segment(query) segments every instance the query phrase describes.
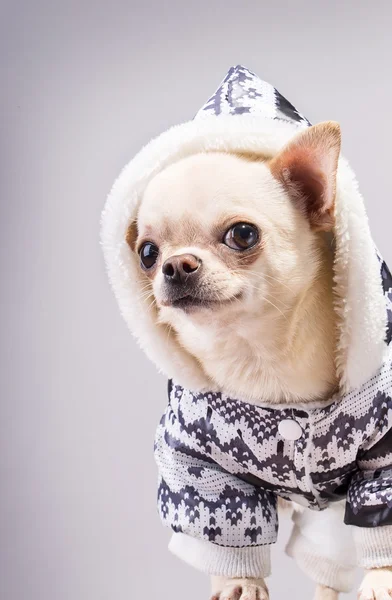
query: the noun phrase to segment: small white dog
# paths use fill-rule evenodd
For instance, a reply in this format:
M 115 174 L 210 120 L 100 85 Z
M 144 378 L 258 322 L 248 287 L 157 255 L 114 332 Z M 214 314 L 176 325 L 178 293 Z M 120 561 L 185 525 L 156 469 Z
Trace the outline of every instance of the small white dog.
M 254 119 L 246 125 L 243 114 L 230 116 L 210 134 L 209 125 L 192 133 L 194 141 L 179 155 L 175 138 L 154 143 L 150 168 L 145 167 L 147 152 L 121 176 L 114 188 L 103 218 L 103 238 L 109 274 L 124 315 L 146 351 L 173 380 L 169 413 L 156 438 L 156 457 L 161 472 L 160 507 L 162 518 L 175 531 L 172 551 L 212 575 L 213 600 L 254 600 L 269 597 L 264 579 L 269 573 L 269 546 L 276 538 L 275 495 L 303 504 L 294 511 L 294 530 L 287 551 L 317 584 L 317 598 L 332 598 L 351 587 L 356 561 L 368 570 L 360 589 L 361 600 L 392 598 L 392 510 L 384 491 L 391 483 L 391 454 L 392 404 L 378 417 L 373 398 L 391 387 L 385 339 L 386 308 L 379 261 L 374 251 L 361 202 L 349 212 L 358 192 L 349 175 L 337 185 L 341 129 L 332 121 L 290 132 L 284 119 L 304 123 L 304 119 L 279 95 L 271 131 L 280 130 L 274 149 L 268 124 L 260 128 L 263 144 L 253 138 Z M 220 100 L 233 103 L 235 84 L 249 95 L 243 67 L 236 67 L 218 91 Z M 366 278 L 366 292 L 359 304 L 354 297 L 355 277 L 361 267 Z M 212 142 L 221 138 L 229 119 L 238 119 L 229 145 Z M 342 503 L 329 503 L 344 498 L 348 491 L 346 522 L 354 527 L 343 527 Z M 385 369 L 375 383 L 374 373 L 384 365 Z M 369 399 L 369 409 L 363 409 L 363 398 Z M 337 207 L 339 184 L 343 199 Z M 372 421 L 362 421 L 372 409 Z M 249 501 L 258 494 L 257 506 Z M 254 431 L 267 426 L 262 435 Z M 356 323 L 365 323 L 358 333 Z M 376 438 L 370 430 L 381 431 Z

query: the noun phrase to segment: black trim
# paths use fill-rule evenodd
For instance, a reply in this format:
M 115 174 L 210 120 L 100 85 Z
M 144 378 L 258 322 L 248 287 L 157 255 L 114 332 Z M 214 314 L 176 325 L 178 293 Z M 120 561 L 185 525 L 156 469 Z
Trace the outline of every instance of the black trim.
M 231 473 L 236 477 L 247 483 L 251 484 L 257 488 L 262 488 L 267 491 L 279 496 L 284 495 L 288 495 L 289 496 L 293 494 L 300 495 L 305 498 L 308 502 L 312 504 L 315 502 L 315 496 L 311 493 L 302 491 L 300 488 L 292 488 L 284 486 L 278 485 L 265 481 L 250 473 Z
M 392 453 L 392 428 L 387 431 L 387 432 L 376 444 L 366 451 L 362 452 L 360 455 L 360 459 L 365 461 L 370 460 L 378 460 L 380 465 L 380 458 L 386 457 Z M 383 469 L 388 468 L 392 465 L 387 465 L 382 467 Z
M 345 512 L 344 523 L 348 525 L 352 525 L 364 528 L 371 528 L 388 525 L 392 525 L 392 508 L 387 505 L 383 505 L 363 506 L 358 513 L 354 513 L 350 504 L 346 502 L 346 508 Z
M 173 388 L 173 381 L 172 379 L 168 379 L 167 388 L 167 392 L 169 400 L 170 400 L 171 393 Z

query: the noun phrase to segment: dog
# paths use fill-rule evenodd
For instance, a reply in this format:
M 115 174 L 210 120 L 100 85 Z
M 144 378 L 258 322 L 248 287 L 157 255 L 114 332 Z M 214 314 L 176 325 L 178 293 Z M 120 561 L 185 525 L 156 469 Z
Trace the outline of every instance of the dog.
M 336 366 L 337 323 L 333 294 L 333 259 L 331 236 L 333 230 L 337 167 L 341 141 L 339 124 L 326 122 L 309 128 L 299 134 L 272 159 L 251 153 L 203 152 L 184 158 L 162 170 L 147 184 L 136 219 L 127 230 L 127 242 L 140 261 L 140 273 L 144 280 L 143 293 L 156 306 L 158 322 L 173 332 L 180 345 L 199 365 L 213 386 L 231 396 L 256 405 L 261 397 L 271 405 L 322 405 L 333 395 L 338 385 Z M 212 600 L 255 600 L 269 597 L 264 579 L 239 577 L 212 577 Z M 368 571 L 359 591 L 360 600 L 384 600 L 392 595 L 392 567 Z M 337 591 L 319 584 L 316 599 L 334 599 Z
M 314 126 L 272 86 L 241 65 L 231 68 L 218 88 L 192 120 L 172 128 L 151 141 L 122 171 L 109 195 L 102 218 L 101 238 L 109 277 L 122 314 L 142 349 L 168 378 L 168 405 L 156 431 L 154 452 L 159 471 L 158 508 L 162 522 L 173 530 L 170 551 L 212 577 L 211 600 L 267 600 L 271 545 L 276 541 L 278 525 L 277 507 L 290 506 L 293 528 L 285 551 L 316 584 L 316 600 L 336 600 L 338 593 L 352 590 L 357 564 L 367 571 L 359 590 L 359 600 L 386 600 L 392 596 L 392 276 L 374 244 L 354 174 L 340 153 L 341 135 L 338 123 L 324 122 Z

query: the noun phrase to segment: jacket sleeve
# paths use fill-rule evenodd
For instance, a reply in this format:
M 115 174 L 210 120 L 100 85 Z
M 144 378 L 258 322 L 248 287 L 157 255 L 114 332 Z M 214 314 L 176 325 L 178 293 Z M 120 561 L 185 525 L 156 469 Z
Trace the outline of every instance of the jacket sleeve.
M 269 544 L 275 543 L 277 535 L 277 515 L 275 494 L 255 486 L 226 471 L 216 463 L 200 444 L 200 438 L 179 423 L 178 411 L 169 404 L 157 430 L 155 442 L 155 457 L 159 471 L 158 510 L 163 523 L 173 530 L 174 535 L 169 546 L 172 551 L 186 561 L 199 569 L 216 575 L 258 577 L 269 575 Z
M 347 497 L 345 519 L 346 524 L 355 526 L 353 530 L 360 564 L 363 568 L 378 568 L 386 566 L 392 566 L 392 403 L 390 397 L 380 398 L 380 413 L 376 421 L 373 434 L 365 441 L 357 461 L 358 470 L 350 482 Z

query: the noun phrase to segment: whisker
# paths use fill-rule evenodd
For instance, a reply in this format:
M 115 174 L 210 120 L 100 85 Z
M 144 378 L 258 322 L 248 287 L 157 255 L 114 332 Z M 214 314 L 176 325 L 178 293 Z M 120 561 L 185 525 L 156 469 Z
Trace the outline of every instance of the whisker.
M 156 302 L 155 297 L 154 297 L 152 302 L 148 305 L 148 309 L 151 309 L 152 306 L 155 306 L 153 305 L 157 303 Z
M 284 309 L 289 310 L 291 309 L 291 307 L 285 303 L 278 297 L 268 292 L 268 298 L 271 298 L 282 306 Z M 261 288 L 257 286 L 251 285 L 253 286 L 248 286 L 255 290 L 259 292 Z M 261 298 L 265 299 L 265 295 Z
M 154 303 L 156 301 L 153 293 L 151 293 L 140 297 L 141 300 L 146 301 L 150 299 L 151 298 L 153 298 Z
M 275 308 L 281 314 L 285 320 L 287 320 L 287 316 L 272 302 L 265 297 L 263 297 L 262 300 L 265 301 Z
M 140 298 L 145 298 L 154 295 L 154 292 L 151 290 L 148 290 L 141 292 L 139 295 Z
M 285 320 L 287 320 L 287 316 L 284 314 L 282 310 L 266 297 L 264 296 L 262 296 L 262 300 L 268 303 L 272 306 L 282 315 Z M 288 309 L 290 307 L 284 307 Z
M 247 271 L 247 273 L 254 276 L 259 278 L 260 279 L 268 278 L 278 282 L 279 283 L 285 287 L 292 293 L 294 293 L 293 291 L 286 283 L 279 279 L 273 276 L 269 275 L 265 273 L 258 273 L 254 271 Z M 238 275 L 242 275 L 242 273 L 236 270 L 231 271 Z
M 169 341 L 169 337 L 172 331 L 172 329 L 173 329 L 171 324 L 168 324 L 167 328 L 166 345 L 167 345 Z
M 243 283 L 249 288 L 258 291 L 262 288 L 249 281 L 239 273 L 236 273 Z M 290 309 L 290 306 L 286 304 L 279 298 L 273 294 L 269 293 L 268 291 L 268 296 L 272 298 L 276 301 L 280 303 L 282 306 L 288 310 Z M 262 299 L 265 299 L 264 295 Z

